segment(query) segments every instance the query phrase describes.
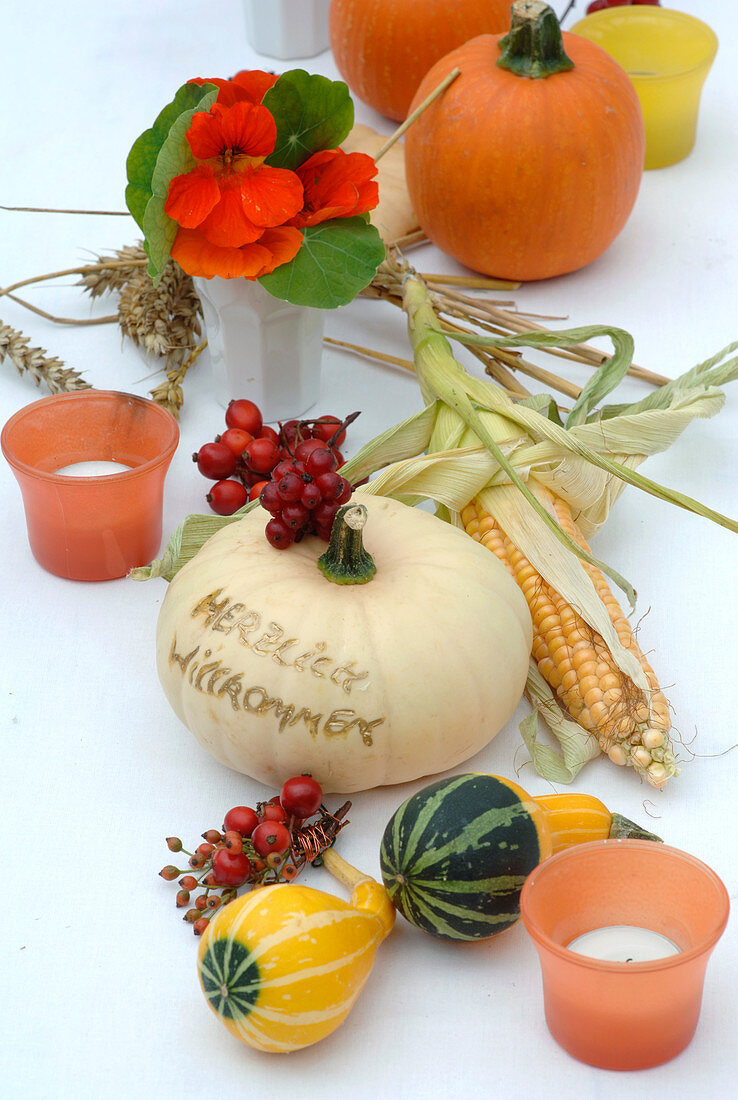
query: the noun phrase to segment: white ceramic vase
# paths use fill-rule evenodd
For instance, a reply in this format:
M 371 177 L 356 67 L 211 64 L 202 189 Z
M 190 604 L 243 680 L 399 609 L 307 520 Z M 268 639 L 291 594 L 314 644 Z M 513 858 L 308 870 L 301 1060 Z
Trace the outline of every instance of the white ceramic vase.
M 249 398 L 260 407 L 265 422 L 269 423 L 301 416 L 319 401 L 324 323 L 324 311 L 292 304 L 273 297 L 258 282 L 242 278 L 225 279 L 217 276 L 211 279 L 195 278 L 194 283 L 202 304 L 216 398 L 225 407 L 231 399 Z
M 328 19 L 331 0 L 244 0 L 248 40 L 256 52 L 273 58 L 286 59 L 314 56 L 329 47 Z

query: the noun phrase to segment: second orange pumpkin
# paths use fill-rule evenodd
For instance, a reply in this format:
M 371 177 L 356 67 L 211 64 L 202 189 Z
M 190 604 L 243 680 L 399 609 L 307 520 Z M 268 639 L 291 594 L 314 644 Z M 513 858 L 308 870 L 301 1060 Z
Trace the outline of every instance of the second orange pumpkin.
M 621 231 L 635 203 L 643 170 L 645 139 L 640 103 L 627 75 L 600 47 L 574 34 L 561 34 L 551 8 L 529 2 L 513 4 L 513 29 L 509 35 L 481 35 L 449 53 L 428 71 L 413 99 L 414 108 L 457 66 L 462 73 L 410 127 L 405 138 L 407 185 L 421 227 L 440 249 L 473 270 L 501 278 L 524 281 L 543 279 L 577 270 L 599 257 Z M 545 54 L 550 58 L 562 46 L 570 65 L 542 76 L 539 58 L 529 76 L 498 66 L 502 54 L 511 54 L 514 67 L 521 58 L 523 71 L 542 18 L 545 22 Z M 523 39 L 514 42 L 516 9 L 522 10 L 521 23 L 528 22 Z
M 449 50 L 482 33 L 496 33 L 506 30 L 510 24 L 510 0 L 332 0 L 329 19 L 331 49 L 340 74 L 356 96 L 383 115 L 399 121 L 404 120 L 414 93 L 427 70 Z

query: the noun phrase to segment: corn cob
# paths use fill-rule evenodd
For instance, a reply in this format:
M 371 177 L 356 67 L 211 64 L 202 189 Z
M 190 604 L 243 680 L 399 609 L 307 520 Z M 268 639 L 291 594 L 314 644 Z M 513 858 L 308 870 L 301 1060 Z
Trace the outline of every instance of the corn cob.
M 670 727 L 669 707 L 650 666 L 639 647 L 629 623 L 600 570 L 586 561 L 582 563 L 607 611 L 622 645 L 637 657 L 651 690 L 647 692 L 637 686 L 619 669 L 602 637 L 546 582 L 476 499 L 461 510 L 461 521 L 467 533 L 493 552 L 506 567 L 524 594 L 531 613 L 534 630 L 532 657 L 565 714 L 596 737 L 601 748 L 615 764 L 633 766 L 652 786 L 661 787 L 679 771 L 667 738 Z M 549 493 L 550 501 L 560 524 L 582 548 L 589 550 L 565 501 Z

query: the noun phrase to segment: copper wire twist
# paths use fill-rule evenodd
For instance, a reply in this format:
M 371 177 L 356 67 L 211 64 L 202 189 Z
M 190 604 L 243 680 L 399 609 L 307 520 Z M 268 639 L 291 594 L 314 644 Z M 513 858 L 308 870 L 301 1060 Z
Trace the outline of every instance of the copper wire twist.
M 351 802 L 346 802 L 333 814 L 324 810 L 319 821 L 304 828 L 296 829 L 293 833 L 291 852 L 294 862 L 298 865 L 305 862 L 312 862 L 324 851 L 331 846 L 339 832 L 349 822 L 343 818 L 351 807 Z

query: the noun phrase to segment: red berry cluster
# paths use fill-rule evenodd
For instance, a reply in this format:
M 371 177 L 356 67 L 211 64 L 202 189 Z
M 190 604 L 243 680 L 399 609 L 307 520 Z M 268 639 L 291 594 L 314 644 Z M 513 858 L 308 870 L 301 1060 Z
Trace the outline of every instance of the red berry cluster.
M 315 534 L 329 542 L 334 517 L 340 506 L 348 501 L 352 494 L 352 485 L 337 472 L 340 459 L 333 447 L 318 438 L 313 437 L 301 440 L 294 447 L 293 457 L 280 460 L 273 470 L 271 479 L 262 489 L 259 496 L 260 504 L 272 515 L 265 528 L 266 538 L 274 548 L 284 549 L 308 534 Z
M 263 424 L 261 411 L 255 403 L 245 398 L 230 401 L 225 414 L 226 430 L 213 441 L 205 444 L 192 456 L 202 474 L 215 483 L 205 497 L 211 509 L 221 515 L 231 515 L 247 503 L 258 498 L 263 488 L 275 478 L 275 468 L 286 462 L 303 461 L 313 448 L 327 451 L 335 457 L 334 471 L 343 464 L 344 458 L 338 448 L 345 439 L 346 427 L 359 414 L 354 414 L 343 421 L 332 415 L 325 415 L 311 420 L 292 420 L 279 424 L 279 431 Z
M 660 0 L 591 0 L 586 9 L 586 14 L 590 14 L 597 11 L 618 6 L 637 6 L 641 5 L 660 6 Z
M 193 853 L 187 851 L 178 837 L 169 837 L 166 842 L 171 852 L 182 852 L 189 857 L 189 868 L 183 869 L 168 864 L 158 874 L 167 881 L 180 880 L 176 898 L 177 907 L 189 906 L 196 890 L 193 907 L 187 909 L 183 919 L 192 925 L 196 935 L 202 935 L 213 912 L 237 896 L 239 888 L 246 886 L 251 888 L 292 881 L 306 864 L 316 862 L 347 822 L 344 818 L 351 804 L 346 803 L 332 815 L 322 804 L 322 789 L 315 779 L 308 774 L 292 777 L 283 784 L 280 794 L 255 807 L 237 806 L 227 811 L 221 830 L 209 829 L 202 834 L 203 841 Z

